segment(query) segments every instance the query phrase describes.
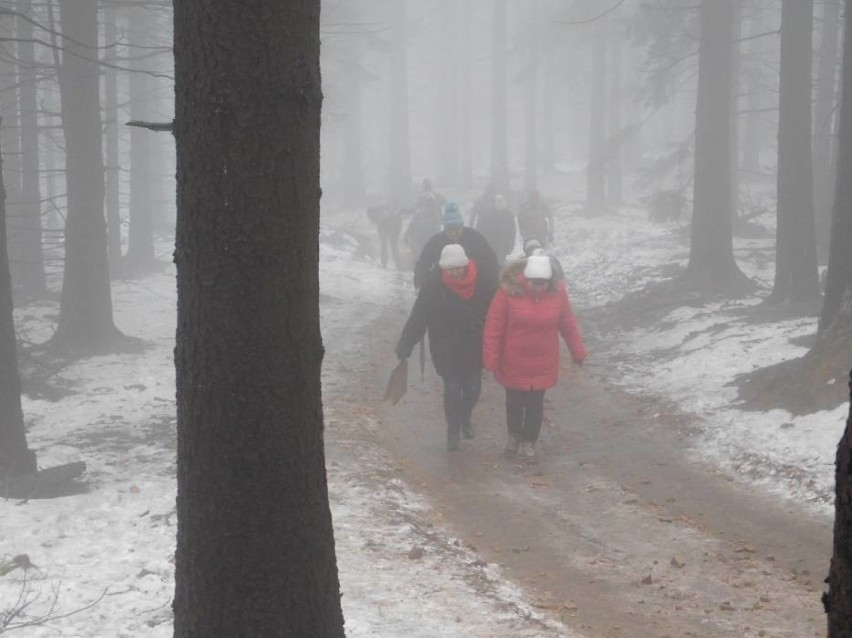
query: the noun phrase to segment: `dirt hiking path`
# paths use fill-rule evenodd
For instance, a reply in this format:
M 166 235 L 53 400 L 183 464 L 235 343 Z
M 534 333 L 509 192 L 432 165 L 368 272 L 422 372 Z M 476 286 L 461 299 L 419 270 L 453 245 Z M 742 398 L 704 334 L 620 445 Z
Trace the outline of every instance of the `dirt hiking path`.
M 606 367 L 564 368 L 560 387 L 548 392 L 538 461 L 532 465 L 502 458 L 505 437 L 503 389 L 490 378 L 485 379 L 482 398 L 474 413 L 476 439 L 463 442 L 460 452 L 447 453 L 441 405 L 441 384 L 429 362 L 421 383 L 414 353 L 408 393 L 397 407 L 380 407 L 381 441 L 398 463 L 395 470 L 432 500 L 441 521 L 489 562 L 501 564 L 509 578 L 526 588 L 539 609 L 548 610 L 588 637 L 634 638 L 717 637 L 801 637 L 826 635 L 820 598 L 830 555 L 831 520 L 742 486 L 691 456 L 685 449 L 687 420 L 662 403 L 631 397 L 608 383 Z M 352 373 L 368 380 L 354 399 L 366 405 L 377 405 L 394 361 L 392 351 L 408 310 L 402 306 L 386 310 L 377 322 L 354 335 L 374 357 Z

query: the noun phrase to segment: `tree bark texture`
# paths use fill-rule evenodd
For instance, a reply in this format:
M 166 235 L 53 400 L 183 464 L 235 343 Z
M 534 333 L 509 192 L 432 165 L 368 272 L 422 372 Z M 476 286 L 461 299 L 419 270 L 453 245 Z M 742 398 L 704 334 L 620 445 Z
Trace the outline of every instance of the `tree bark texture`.
M 0 482 L 12 477 L 31 473 L 37 470 L 35 453 L 28 449 L 21 403 L 21 387 L 17 364 L 16 341 L 13 318 L 12 288 L 6 241 L 5 204 L 6 195 L 3 177 L 2 151 L 0 153 Z
M 778 196 L 775 283 L 769 300 L 775 302 L 805 302 L 814 300 L 819 294 L 819 282 L 814 224 L 811 99 L 813 11 L 813 0 L 782 0 L 779 112 Z
M 732 230 L 730 145 L 731 139 L 731 82 L 734 15 L 733 0 L 702 0 L 700 18 L 701 37 L 700 42 L 696 122 L 694 199 L 691 235 L 690 257 L 686 275 L 701 288 L 726 289 L 742 275 L 734 262 Z
M 41 200 L 40 183 L 37 79 L 37 68 L 33 42 L 34 34 L 32 4 L 32 0 L 18 0 L 16 9 L 20 16 L 17 21 L 19 80 L 21 175 L 21 193 L 18 226 L 20 261 L 18 265 L 19 283 L 23 292 L 29 295 L 43 295 L 46 291 L 45 263 L 42 242 Z
M 507 67 L 508 63 L 507 44 L 507 0 L 495 0 L 493 4 L 492 23 L 491 61 L 492 83 L 491 108 L 491 181 L 495 186 L 497 192 L 508 192 L 510 185 L 507 128 Z
M 100 97 L 100 71 L 97 54 L 98 38 L 98 0 L 63 0 L 61 7 L 62 39 L 64 52 L 59 77 L 62 106 L 62 123 L 65 140 L 67 199 L 67 212 L 65 228 L 65 259 L 59 323 L 52 342 L 60 348 L 91 352 L 111 349 L 120 335 L 113 322 L 112 305 L 108 264 L 106 226 L 104 212 L 104 166 L 102 150 L 102 127 Z
M 835 516 L 833 543 L 833 551 L 828 579 L 829 589 L 823 598 L 827 613 L 828 627 L 828 638 L 852 638 L 852 466 L 849 461 L 852 444 L 852 406 L 844 433 L 838 445 L 836 457 Z M 850 395 L 852 395 L 852 381 L 850 381 Z
M 176 356 L 178 417 L 178 537 L 176 559 L 175 636 L 181 638 L 237 637 L 336 638 L 344 635 L 324 460 L 320 373 L 323 352 L 319 320 L 319 156 L 321 93 L 319 58 L 319 0 L 247 0 L 178 0 L 174 7 L 176 95 L 174 132 L 177 144 L 178 214 L 175 259 L 177 265 L 178 317 Z
M 839 115 L 839 129 L 837 175 L 835 182 L 835 195 L 833 207 L 828 269 L 824 296 L 818 331 L 821 336 L 837 319 L 847 323 L 847 328 L 852 328 L 852 313 L 843 312 L 844 304 L 852 303 L 852 178 L 852 95 L 852 21 L 848 9 L 844 14 L 844 37 L 841 95 Z

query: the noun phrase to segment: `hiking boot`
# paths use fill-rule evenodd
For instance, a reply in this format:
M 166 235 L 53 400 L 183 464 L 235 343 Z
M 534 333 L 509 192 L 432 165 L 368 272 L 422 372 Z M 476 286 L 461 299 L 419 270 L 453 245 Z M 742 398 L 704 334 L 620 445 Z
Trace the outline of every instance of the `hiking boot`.
M 458 451 L 460 444 L 460 436 L 458 431 L 453 432 L 448 432 L 447 437 L 447 451 Z
M 528 461 L 534 461 L 536 456 L 535 447 L 535 443 L 531 441 L 527 441 L 520 443 L 518 454 L 525 460 Z
M 507 441 L 506 445 L 504 449 L 504 456 L 507 458 L 513 458 L 517 455 L 519 448 L 519 441 L 514 435 L 509 435 Z
M 461 427 L 462 435 L 467 439 L 472 439 L 476 436 L 472 424 L 469 422 L 464 422 Z

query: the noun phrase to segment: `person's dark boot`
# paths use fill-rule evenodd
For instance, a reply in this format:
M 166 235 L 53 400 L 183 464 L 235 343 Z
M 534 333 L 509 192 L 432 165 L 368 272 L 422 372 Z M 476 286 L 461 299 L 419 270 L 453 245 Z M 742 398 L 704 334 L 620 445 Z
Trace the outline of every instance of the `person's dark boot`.
M 474 429 L 471 422 L 467 421 L 468 422 L 463 423 L 461 427 L 462 433 L 465 439 L 474 439 L 475 435 Z
M 459 450 L 460 442 L 460 436 L 459 429 L 450 427 L 447 433 L 447 451 L 455 451 Z

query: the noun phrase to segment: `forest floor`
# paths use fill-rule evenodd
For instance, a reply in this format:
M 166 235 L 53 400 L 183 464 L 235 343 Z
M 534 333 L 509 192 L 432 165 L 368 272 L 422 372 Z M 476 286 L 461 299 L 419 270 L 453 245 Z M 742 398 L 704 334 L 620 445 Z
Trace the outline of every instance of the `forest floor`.
M 536 464 L 504 459 L 505 425 L 502 389 L 489 377 L 474 416 L 478 435 L 455 454 L 446 452 L 440 381 L 429 364 L 423 381 L 411 363 L 408 393 L 398 406 L 379 405 L 384 382 L 395 361 L 391 353 L 414 296 L 403 273 L 388 280 L 394 302 L 354 335 L 365 355 L 350 370 L 350 401 L 369 410 L 376 425 L 359 433 L 391 454 L 387 473 L 418 490 L 432 506 L 430 524 L 443 526 L 486 563 L 496 565 L 542 610 L 585 636 L 617 637 L 734 636 L 824 636 L 825 621 L 820 599 L 830 556 L 833 450 L 843 427 L 845 382 L 822 409 L 779 410 L 758 395 L 741 398 L 734 380 L 761 367 L 800 356 L 812 341 L 817 309 L 768 309 L 760 305 L 770 279 L 766 233 L 737 242 L 738 259 L 759 290 L 753 297 L 735 300 L 667 299 L 647 293 L 681 269 L 686 256 L 681 229 L 644 224 L 642 217 L 628 213 L 620 218 L 562 220 L 561 255 L 593 356 L 581 370 L 565 364 L 561 384 L 548 394 L 545 424 Z

